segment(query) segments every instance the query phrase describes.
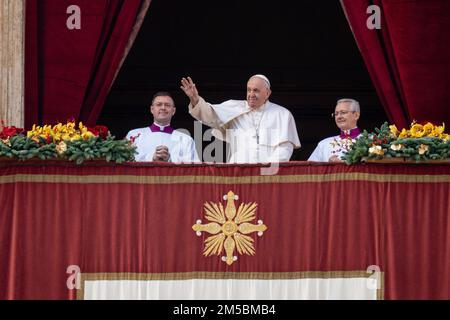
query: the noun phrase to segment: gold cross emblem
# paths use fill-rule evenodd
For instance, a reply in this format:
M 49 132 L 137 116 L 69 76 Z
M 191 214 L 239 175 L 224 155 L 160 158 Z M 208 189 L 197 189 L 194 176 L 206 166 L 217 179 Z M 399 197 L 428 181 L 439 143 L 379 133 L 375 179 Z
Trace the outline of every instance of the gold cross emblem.
M 223 196 L 227 203 L 225 209 L 221 203 L 205 202 L 204 206 L 205 212 L 205 218 L 211 223 L 203 224 L 200 219 L 192 227 L 198 236 L 201 236 L 202 232 L 206 232 L 213 235 L 205 239 L 205 247 L 203 253 L 205 257 L 215 254 L 220 255 L 224 249 L 227 256 L 222 256 L 222 260 L 230 265 L 238 259 L 234 254 L 235 248 L 239 254 L 254 255 L 255 251 L 253 244 L 253 238 L 246 235 L 257 231 L 258 236 L 262 236 L 264 231 L 268 229 L 260 219 L 257 224 L 248 223 L 256 219 L 256 214 L 257 204 L 253 202 L 245 204 L 242 202 L 236 211 L 234 200 L 238 200 L 238 196 L 231 191 L 226 195 Z

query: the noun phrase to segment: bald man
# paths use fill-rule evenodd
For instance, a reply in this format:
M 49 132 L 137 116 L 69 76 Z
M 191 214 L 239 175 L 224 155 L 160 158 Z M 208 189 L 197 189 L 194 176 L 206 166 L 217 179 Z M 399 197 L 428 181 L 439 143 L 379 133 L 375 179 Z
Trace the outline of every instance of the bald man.
M 283 107 L 269 101 L 271 92 L 269 79 L 263 75 L 259 74 L 251 76 L 247 83 L 247 100 L 229 100 L 219 104 L 210 104 L 201 97 L 192 79 L 188 77 L 181 80 L 181 88 L 190 99 L 189 112 L 194 118 L 213 128 L 213 136 L 230 144 L 230 152 L 227 156 L 227 162 L 234 163 L 260 163 L 289 161 L 294 148 L 300 148 L 300 143 L 294 119 L 290 111 Z

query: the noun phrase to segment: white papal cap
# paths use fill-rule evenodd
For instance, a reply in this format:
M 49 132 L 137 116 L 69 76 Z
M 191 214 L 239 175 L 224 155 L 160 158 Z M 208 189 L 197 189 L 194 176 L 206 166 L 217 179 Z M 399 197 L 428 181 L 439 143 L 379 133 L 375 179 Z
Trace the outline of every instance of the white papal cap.
M 261 74 L 255 74 L 257 75 L 253 75 L 250 79 L 256 77 L 264 80 L 267 84 L 270 90 L 271 85 L 270 84 L 270 83 L 269 79 L 265 76 Z

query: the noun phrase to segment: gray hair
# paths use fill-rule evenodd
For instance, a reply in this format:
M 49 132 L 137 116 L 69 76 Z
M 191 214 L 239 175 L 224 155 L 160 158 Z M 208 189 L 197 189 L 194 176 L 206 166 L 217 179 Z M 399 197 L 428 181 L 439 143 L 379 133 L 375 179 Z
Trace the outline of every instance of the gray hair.
M 339 99 L 337 102 L 337 104 L 342 103 L 350 103 L 351 109 L 353 111 L 360 113 L 360 105 L 358 101 L 354 99 L 348 98 L 342 98 L 344 99 Z

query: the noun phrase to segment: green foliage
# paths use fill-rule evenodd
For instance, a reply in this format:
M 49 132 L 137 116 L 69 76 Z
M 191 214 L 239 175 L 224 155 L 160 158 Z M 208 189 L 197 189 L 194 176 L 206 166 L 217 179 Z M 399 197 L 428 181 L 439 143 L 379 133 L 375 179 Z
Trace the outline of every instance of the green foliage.
M 126 161 L 133 161 L 136 151 L 136 147 L 126 140 L 114 140 L 114 136 L 110 136 L 104 139 L 98 136 L 85 140 L 65 141 L 66 148 L 62 148 L 61 142 L 58 146 L 53 143 L 48 143 L 44 138 L 40 137 L 38 142 L 21 134 L 12 136 L 9 140 L 0 140 L 0 157 L 7 157 L 15 159 L 24 160 L 38 158 L 43 160 L 60 158 L 75 161 L 78 165 L 87 160 L 102 159 L 119 163 Z
M 15 158 L 21 160 L 25 160 L 33 158 L 39 158 L 43 160 L 57 157 L 56 149 L 55 144 L 51 143 L 47 144 L 47 142 L 41 137 L 39 143 L 21 134 L 20 135 L 16 135 L 10 138 L 9 142 L 3 141 L 0 142 L 0 157 L 4 157 Z
M 445 159 L 450 157 L 450 140 L 445 140 L 434 137 L 410 138 L 397 138 L 391 134 L 388 123 L 384 123 L 380 129 L 376 128 L 374 133 L 369 133 L 365 130 L 347 152 L 343 155 L 342 159 L 348 164 L 352 164 L 362 162 L 368 159 L 402 158 L 417 162 L 432 160 L 438 160 Z M 370 149 L 378 146 L 382 149 L 380 150 Z
M 125 140 L 114 140 L 114 137 L 109 137 L 104 140 L 99 137 L 94 137 L 87 140 L 78 140 L 67 142 L 67 149 L 64 154 L 70 161 L 74 161 L 79 164 L 86 160 L 97 159 L 104 159 L 109 162 L 112 161 L 117 163 L 121 163 L 127 161 L 133 161 L 136 147 L 131 145 L 129 141 Z

